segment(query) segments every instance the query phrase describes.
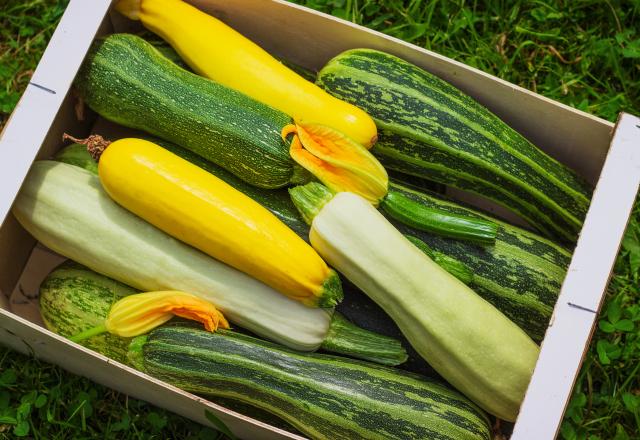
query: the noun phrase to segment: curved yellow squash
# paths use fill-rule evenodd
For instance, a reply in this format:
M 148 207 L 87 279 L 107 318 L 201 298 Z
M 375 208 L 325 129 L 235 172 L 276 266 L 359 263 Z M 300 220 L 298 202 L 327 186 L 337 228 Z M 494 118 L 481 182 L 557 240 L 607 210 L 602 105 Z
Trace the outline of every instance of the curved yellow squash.
M 252 276 L 291 298 L 311 307 L 332 307 L 342 299 L 342 291 L 339 277 L 309 245 L 266 209 L 253 200 L 213 175 L 151 142 L 139 139 L 128 138 L 112 142 L 100 156 L 98 168 L 100 180 L 106 192 L 119 204 L 165 232 L 223 262 Z
M 366 112 L 331 95 L 285 66 L 257 45 L 219 20 L 180 0 L 120 0 L 116 5 L 117 10 L 131 19 L 140 20 L 146 28 L 159 35 L 175 48 L 186 63 L 197 73 L 243 93 L 291 116 L 296 122 L 304 124 L 313 123 L 326 125 L 339 131 L 369 149 L 377 139 L 377 131 L 374 121 Z

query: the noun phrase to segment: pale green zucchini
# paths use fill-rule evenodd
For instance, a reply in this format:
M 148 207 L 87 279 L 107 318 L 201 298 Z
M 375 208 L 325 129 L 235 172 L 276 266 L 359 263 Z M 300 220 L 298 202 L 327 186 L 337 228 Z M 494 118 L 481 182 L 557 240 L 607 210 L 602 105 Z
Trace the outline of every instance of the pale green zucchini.
M 325 203 L 313 219 L 309 241 L 324 259 L 358 287 L 386 311 L 419 354 L 442 376 L 464 394 L 488 412 L 504 420 L 515 421 L 538 356 L 539 348 L 522 330 L 497 309 L 435 263 L 417 248 L 363 198 L 351 193 L 339 193 L 328 202 L 319 197 L 318 203 Z M 314 204 L 303 186 L 289 190 L 298 209 Z M 298 202 L 306 197 L 304 204 Z M 313 183 L 305 186 L 320 185 Z
M 102 324 L 106 318 L 111 307 L 115 302 L 127 295 L 138 293 L 135 289 L 93 271 L 68 259 L 51 272 L 41 284 L 39 294 L 40 313 L 49 330 L 66 337 L 71 337 Z M 406 361 L 407 354 L 399 340 L 357 327 L 338 313 L 333 313 L 329 330 L 320 348 L 324 350 L 390 366 L 398 365 Z M 83 340 L 81 344 L 121 362 L 126 362 L 126 354 L 130 338 L 123 338 L 107 333 L 103 333 Z

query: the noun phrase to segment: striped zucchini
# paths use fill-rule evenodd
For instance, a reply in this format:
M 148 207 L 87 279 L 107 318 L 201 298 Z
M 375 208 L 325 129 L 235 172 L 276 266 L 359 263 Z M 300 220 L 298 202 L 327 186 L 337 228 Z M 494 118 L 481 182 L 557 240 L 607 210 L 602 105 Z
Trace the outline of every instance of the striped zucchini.
M 373 117 L 379 129 L 379 140 L 372 151 L 385 167 L 412 175 L 424 177 L 487 197 L 517 213 L 544 234 L 568 242 L 575 242 L 590 201 L 591 188 L 573 172 L 537 148 L 484 107 L 448 83 L 414 65 L 386 53 L 367 49 L 353 49 L 338 55 L 321 69 L 316 82 L 335 96 L 360 106 Z
M 291 122 L 291 118 L 283 113 L 233 90 L 184 70 L 162 55 L 158 50 L 141 38 L 128 34 L 114 34 L 95 42 L 76 78 L 75 84 L 80 95 L 91 108 L 105 118 L 129 127 L 140 129 L 177 144 L 225 168 L 250 184 L 266 188 L 275 188 L 307 180 L 310 176 L 289 157 L 289 147 L 280 136 L 281 129 Z
M 53 270 L 40 285 L 39 302 L 41 315 L 48 329 L 64 337 L 69 337 L 103 322 L 112 304 L 122 297 L 138 292 L 137 290 L 95 272 L 71 260 L 67 260 Z M 127 353 L 132 338 L 123 338 L 106 332 L 81 341 L 82 345 L 121 363 L 128 363 Z M 284 429 L 293 430 L 290 426 L 272 415 L 257 408 L 232 400 L 219 398 L 214 401 L 225 407 Z
M 392 220 L 403 233 L 418 238 L 428 245 L 432 251 L 447 256 L 464 265 L 473 272 L 473 280 L 470 285 L 473 290 L 494 305 L 527 332 L 538 343 L 543 338 L 571 257 L 570 253 L 556 244 L 533 233 L 447 200 L 434 193 L 414 190 L 409 186 L 391 182 L 390 188 L 396 192 L 417 200 L 426 206 L 434 207 L 451 213 L 490 219 L 499 225 L 495 244 L 491 246 L 477 246 L 470 243 L 441 237 L 413 229 Z M 212 173 L 266 207 L 303 238 L 308 239 L 309 227 L 300 216 L 285 190 L 264 190 L 250 185 L 235 176 L 194 154 L 171 143 L 163 142 L 162 146 Z M 356 303 L 350 300 L 350 287 L 345 287 L 345 301 L 336 308 L 358 324 L 371 328 L 369 321 L 363 318 L 359 309 L 369 307 L 370 300 L 360 294 L 355 296 L 363 300 Z M 69 154 L 61 154 L 71 148 L 79 151 L 72 157 L 90 157 L 83 146 L 72 145 L 63 150 L 57 160 L 64 160 Z M 395 336 L 397 332 L 393 323 L 389 323 L 389 333 Z
M 280 417 L 313 439 L 443 439 L 453 440 L 490 439 L 490 432 L 486 416 L 473 404 L 458 393 L 424 377 L 359 361 L 318 354 L 302 354 L 231 331 L 207 332 L 198 329 L 183 327 L 163 327 L 135 339 L 130 346 L 129 357 L 134 366 L 142 371 L 190 392 L 236 399 L 268 411 Z

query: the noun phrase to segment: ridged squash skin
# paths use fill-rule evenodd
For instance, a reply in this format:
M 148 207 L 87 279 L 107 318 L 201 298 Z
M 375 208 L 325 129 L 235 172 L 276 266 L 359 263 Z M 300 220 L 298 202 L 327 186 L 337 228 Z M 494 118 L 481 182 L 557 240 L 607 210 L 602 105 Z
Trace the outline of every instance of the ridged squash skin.
M 339 193 L 323 207 L 313 220 L 310 236 L 311 243 L 324 258 L 386 311 L 419 354 L 446 380 L 486 411 L 504 420 L 515 421 L 539 354 L 539 347 L 515 324 L 494 307 L 457 279 L 442 269 L 409 241 L 376 210 L 362 198 L 350 193 Z
M 130 18 L 141 21 L 144 26 L 168 42 L 194 71 L 223 85 L 230 87 L 291 116 L 298 122 L 327 125 L 341 132 L 368 148 L 376 141 L 377 131 L 374 121 L 364 111 L 353 105 L 337 99 L 284 65 L 260 47 L 221 21 L 180 0 L 121 0 L 116 5 L 116 9 Z
M 311 307 L 333 307 L 343 298 L 339 276 L 330 269 L 313 248 L 264 207 L 214 175 L 147 140 L 132 138 L 125 138 L 111 143 L 101 155 L 98 169 L 101 182 L 106 192 L 119 204 L 170 235 L 259 280 L 291 298 Z
M 23 227 L 45 246 L 95 271 L 142 291 L 179 290 L 194 294 L 210 301 L 220 309 L 228 320 L 259 335 L 298 350 L 313 351 L 321 345 L 329 329 L 331 310 L 306 307 L 245 274 L 173 238 L 115 203 L 103 189 L 98 177 L 78 167 L 54 161 L 35 161 L 12 208 L 12 212 Z
M 184 327 L 163 327 L 136 339 L 131 344 L 129 354 L 131 361 L 138 369 L 190 392 L 236 399 L 268 411 L 284 419 L 308 437 L 318 440 L 392 440 L 420 439 L 441 440 L 490 440 L 490 432 L 487 418 L 480 409 L 459 393 L 425 377 L 360 361 L 328 355 L 297 353 L 282 347 L 247 336 L 224 330 L 214 333 Z
M 278 188 L 309 179 L 308 173 L 295 163 L 289 155 L 289 146 L 280 136 L 281 129 L 292 121 L 289 116 L 241 93 L 182 69 L 141 38 L 128 34 L 112 34 L 105 38 L 94 42 L 75 80 L 76 89 L 86 104 L 103 117 L 127 127 L 139 129 L 185 148 L 226 169 L 250 184 L 264 188 Z
M 353 49 L 340 54 L 327 63 L 318 74 L 317 83 L 335 96 L 360 106 L 374 118 L 379 129 L 379 140 L 372 152 L 386 168 L 411 175 L 418 176 L 475 193 L 490 199 L 514 211 L 548 237 L 574 244 L 590 202 L 591 190 L 588 184 L 571 170 L 536 147 L 483 106 L 450 84 L 410 63 L 386 53 L 368 49 Z

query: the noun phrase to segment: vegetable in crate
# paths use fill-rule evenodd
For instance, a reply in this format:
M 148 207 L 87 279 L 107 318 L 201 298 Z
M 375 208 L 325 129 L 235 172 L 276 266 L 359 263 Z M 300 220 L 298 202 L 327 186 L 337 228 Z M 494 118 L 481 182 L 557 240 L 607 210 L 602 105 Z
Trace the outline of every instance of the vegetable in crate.
M 129 18 L 141 21 L 144 26 L 167 41 L 193 70 L 201 75 L 247 95 L 290 116 L 298 122 L 328 125 L 344 133 L 366 147 L 370 147 L 375 142 L 377 130 L 374 122 L 366 113 L 357 107 L 335 98 L 294 72 L 257 45 L 219 20 L 180 0 L 121 0 L 116 3 L 116 9 Z
M 113 304 L 124 297 L 137 293 L 135 289 L 93 271 L 68 259 L 53 270 L 41 284 L 39 294 L 40 312 L 47 329 L 66 337 L 70 337 L 93 329 L 104 322 Z M 359 328 L 348 321 L 338 313 L 333 313 L 329 329 L 320 348 L 329 351 L 359 358 L 386 365 L 398 365 L 406 360 L 407 354 L 398 340 Z M 126 351 L 131 338 L 102 333 L 83 339 L 80 344 L 121 362 L 126 362 Z
M 539 348 L 517 325 L 460 281 L 442 269 L 409 241 L 363 198 L 351 193 L 340 193 L 334 196 L 320 184 L 313 183 L 290 190 L 294 204 L 313 219 L 310 235 L 311 244 L 322 256 L 385 310 L 419 354 L 450 383 L 485 410 L 504 420 L 515 421 L 538 356 Z
M 385 197 L 387 190 L 387 173 L 366 149 L 329 128 L 315 125 L 296 126 L 291 153 L 289 143 L 281 133 L 291 133 L 290 117 L 251 98 L 182 69 L 161 55 L 152 45 L 133 35 L 114 34 L 94 44 L 76 79 L 76 84 L 81 95 L 91 108 L 106 118 L 126 126 L 140 129 L 177 144 L 223 167 L 250 184 L 265 188 L 276 188 L 310 179 L 309 173 L 295 161 L 300 162 L 325 183 L 333 182 L 332 190 L 359 191 L 376 205 L 382 199 L 383 207 L 395 203 L 398 207 L 392 212 L 404 212 L 404 218 L 411 215 L 412 223 L 434 232 L 485 243 L 495 240 L 495 224 L 485 220 L 444 217 L 409 201 Z M 296 147 L 298 136 L 305 148 Z M 329 155 L 324 153 L 333 145 Z
M 523 329 L 537 342 L 541 341 L 545 332 L 571 257 L 570 253 L 558 245 L 531 232 L 494 219 L 487 215 L 444 199 L 439 195 L 414 189 L 405 185 L 392 182 L 390 188 L 395 192 L 416 200 L 428 207 L 469 217 L 487 218 L 498 224 L 497 240 L 493 246 L 482 247 L 465 242 L 415 230 L 399 223 L 394 223 L 402 232 L 420 239 L 432 249 L 434 261 L 449 271 L 456 269 L 441 263 L 443 255 L 454 261 L 454 266 L 466 265 L 464 272 L 473 271 L 471 288 L 495 306 Z M 163 147 L 215 175 L 266 207 L 300 236 L 308 240 L 309 228 L 294 206 L 286 190 L 265 190 L 251 185 L 189 151 L 167 142 L 161 142 Z M 74 144 L 65 147 L 57 158 L 64 161 L 74 158 L 91 168 L 97 168 L 95 163 L 83 145 Z M 351 318 L 360 320 L 359 308 L 349 302 L 343 303 L 337 308 Z M 397 331 L 395 324 L 391 322 L 384 325 L 392 335 Z M 361 294 L 355 296 L 363 301 L 371 301 Z M 360 324 L 370 326 L 370 320 L 363 320 Z
M 224 330 L 212 333 L 186 327 L 164 327 L 152 331 L 149 335 L 136 338 L 131 344 L 129 354 L 132 364 L 142 371 L 190 392 L 233 398 L 266 410 L 282 418 L 311 438 L 332 440 L 341 439 L 421 439 L 490 440 L 490 431 L 487 418 L 480 409 L 458 393 L 425 377 L 346 358 L 315 354 L 300 354 L 251 337 Z
M 232 268 L 173 238 L 116 204 L 103 190 L 98 177 L 78 167 L 54 161 L 35 161 L 12 208 L 12 212 L 23 227 L 45 246 L 94 270 L 142 291 L 175 290 L 188 291 L 217 305 L 228 320 L 259 335 L 298 350 L 315 350 L 321 345 L 328 331 L 331 318 L 331 310 L 312 308 L 290 299 L 266 285 L 237 270 Z
M 334 307 L 342 298 L 342 291 L 339 277 L 318 255 L 310 246 L 264 207 L 214 175 L 145 139 L 125 138 L 111 143 L 96 135 L 86 139 L 94 159 L 99 160 L 99 177 L 104 189 L 117 203 L 170 235 L 259 280 L 291 298 L 311 307 Z
M 387 168 L 422 177 L 482 195 L 514 211 L 547 236 L 557 238 L 567 242 L 575 242 L 590 201 L 591 188 L 572 171 L 537 148 L 484 107 L 448 83 L 418 67 L 389 54 L 369 49 L 347 50 L 330 61 L 319 72 L 317 83 L 335 96 L 360 106 L 374 118 L 379 129 L 379 139 L 372 151 Z

